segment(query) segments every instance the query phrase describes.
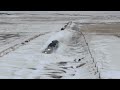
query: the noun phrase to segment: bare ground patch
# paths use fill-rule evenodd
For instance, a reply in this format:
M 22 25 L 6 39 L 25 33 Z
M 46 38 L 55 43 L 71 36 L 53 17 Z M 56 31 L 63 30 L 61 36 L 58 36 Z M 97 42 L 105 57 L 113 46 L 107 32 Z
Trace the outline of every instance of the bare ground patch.
M 91 33 L 99 35 L 105 35 L 103 34 L 108 35 L 119 35 L 120 33 L 120 23 L 112 23 L 110 24 L 101 24 L 87 25 L 83 25 L 81 28 L 82 32 L 89 33 Z

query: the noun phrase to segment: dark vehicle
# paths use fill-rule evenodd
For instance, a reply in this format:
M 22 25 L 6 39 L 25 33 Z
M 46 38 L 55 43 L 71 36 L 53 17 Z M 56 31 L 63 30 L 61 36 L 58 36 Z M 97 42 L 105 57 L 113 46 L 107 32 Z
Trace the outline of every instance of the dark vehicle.
M 61 30 L 64 30 L 64 28 L 61 28 Z
M 44 52 L 43 50 L 43 53 L 50 54 L 59 47 L 58 46 L 59 41 L 55 40 L 51 42 L 45 50 Z
M 65 30 L 65 29 L 69 23 L 69 22 L 62 28 L 61 29 L 61 30 Z

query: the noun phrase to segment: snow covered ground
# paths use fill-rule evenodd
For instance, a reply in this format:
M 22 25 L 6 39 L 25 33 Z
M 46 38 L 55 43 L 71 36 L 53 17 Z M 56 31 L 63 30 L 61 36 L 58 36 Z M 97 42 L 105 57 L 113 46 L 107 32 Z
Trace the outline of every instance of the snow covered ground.
M 120 52 L 119 54 L 120 46 L 119 48 L 120 43 L 120 39 L 118 37 L 112 36 L 104 36 L 100 35 L 102 36 L 94 36 L 94 37 L 91 42 L 92 46 L 91 44 L 91 47 L 94 51 L 94 57 L 98 62 L 98 66 L 101 73 L 101 77 L 104 78 L 120 78 L 120 58 L 119 60 L 120 56 Z M 98 39 L 99 40 L 94 40 L 94 39 Z M 96 43 L 98 44 L 95 44 Z
M 38 12 L 34 11 L 32 12 L 28 11 L 28 12 L 23 11 L 21 12 L 5 11 L 1 11 L 0 14 L 0 53 L 2 54 L 0 58 L 0 78 L 7 78 L 16 79 L 14 78 L 27 79 L 31 78 L 34 79 L 97 79 L 104 78 L 102 79 L 116 78 L 120 78 L 120 62 L 119 64 L 120 56 L 119 52 L 120 50 L 120 24 L 120 12 L 110 11 L 112 12 L 107 12 L 103 11 L 99 12 L 69 11 L 46 11 Z M 58 48 L 51 54 L 46 54 L 41 52 L 54 40 L 58 40 L 59 44 Z M 61 28 L 69 22 L 69 21 L 73 21 L 66 29 L 61 31 Z M 17 45 L 20 48 L 13 48 Z

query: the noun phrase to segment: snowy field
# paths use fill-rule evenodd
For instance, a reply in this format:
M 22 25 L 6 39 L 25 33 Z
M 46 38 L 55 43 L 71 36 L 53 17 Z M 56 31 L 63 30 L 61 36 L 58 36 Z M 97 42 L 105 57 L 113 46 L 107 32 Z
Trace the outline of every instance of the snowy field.
M 3 79 L 112 79 L 116 78 L 116 79 L 120 78 L 120 12 L 114 11 L 93 11 L 95 12 L 89 11 L 33 11 L 0 11 L 0 68 L 0 78 Z M 43 53 L 51 42 L 55 40 L 59 41 L 58 47 L 49 53 Z M 60 29 L 66 26 L 64 30 Z

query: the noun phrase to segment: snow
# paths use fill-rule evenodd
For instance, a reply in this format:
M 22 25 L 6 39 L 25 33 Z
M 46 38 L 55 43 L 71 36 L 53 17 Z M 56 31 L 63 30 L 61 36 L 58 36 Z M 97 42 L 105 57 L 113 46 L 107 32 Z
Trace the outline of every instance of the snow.
M 20 44 L 24 41 L 36 35 L 41 34 L 39 37 L 35 38 L 29 42 L 24 45 L 22 45 L 9 53 L 0 57 L 0 78 L 10 78 L 14 79 L 16 78 L 25 79 L 23 78 L 30 79 L 28 78 L 37 79 L 44 79 L 42 78 L 49 79 L 81 79 L 86 78 L 91 79 L 102 78 L 106 79 L 113 78 L 120 78 L 120 66 L 119 62 L 120 54 L 119 55 L 120 48 L 119 46 L 120 42 L 120 38 L 114 35 L 119 34 L 120 12 L 104 12 L 106 11 L 101 12 L 69 11 L 60 11 L 32 12 L 23 12 L 4 11 L 1 13 L 8 13 L 12 15 L 0 15 L 0 34 L 16 33 L 22 36 L 18 38 L 12 38 L 5 41 L 10 43 L 5 45 L 1 41 L 1 51 L 2 51 L 16 44 Z M 59 40 L 59 48 L 51 54 L 46 54 L 41 52 L 54 40 Z M 72 24 L 67 27 L 66 29 L 61 31 L 61 29 L 68 21 L 72 21 Z M 112 31 L 112 33 L 109 33 L 110 28 Z M 103 33 L 104 30 L 108 34 Z M 95 62 L 92 61 L 94 57 Z M 105 24 L 102 27 L 101 24 Z M 91 32 L 87 32 L 87 30 L 90 31 Z M 85 39 L 83 36 L 84 33 Z M 87 44 L 85 41 L 86 38 Z M 90 47 L 90 52 L 89 50 Z
M 16 65 L 17 68 L 23 68 L 25 69 L 21 69 L 14 73 L 15 76 L 21 76 L 23 78 L 27 78 L 29 77 L 34 78 L 38 76 L 41 76 L 43 79 L 45 75 L 46 77 L 45 73 L 47 74 L 49 70 L 47 71 L 46 72 L 45 67 L 52 68 L 53 70 L 55 73 L 55 71 L 62 70 L 59 66 L 56 65 L 56 63 L 63 62 L 68 62 L 68 66 L 64 66 L 67 67 L 71 67 L 71 70 L 63 71 L 68 73 L 68 75 L 64 74 L 66 75 L 62 74 L 63 79 L 64 78 L 81 78 L 86 77 L 91 78 L 89 77 L 88 77 L 89 71 L 88 67 L 89 65 L 84 68 L 85 70 L 84 72 L 88 73 L 80 76 L 75 77 L 77 76 L 72 77 L 71 75 L 73 75 L 76 71 L 74 69 L 77 65 L 81 64 L 79 63 L 75 63 L 73 62 L 74 58 L 70 56 L 68 56 L 68 54 L 71 55 L 73 54 L 69 51 L 69 47 L 68 50 L 68 51 L 66 54 L 67 44 L 71 44 L 72 37 L 77 38 L 73 40 L 77 40 L 78 32 L 78 31 L 71 30 L 69 31 L 70 27 L 69 29 L 65 29 L 67 30 L 65 31 L 56 32 L 56 36 L 50 38 L 48 37 L 55 34 L 51 33 L 47 34 L 42 37 L 37 38 L 34 40 L 30 42 L 30 44 L 23 47 L 21 47 L 13 52 L 10 53 L 2 58 L 0 58 L 5 60 L 2 62 L 7 62 L 9 64 Z M 59 40 L 62 44 L 60 44 L 62 47 L 59 48 L 57 52 L 49 55 L 45 54 L 42 53 L 40 49 L 39 51 L 38 48 L 43 47 L 42 44 L 45 45 L 43 44 L 47 41 L 43 40 L 47 38 L 49 38 L 48 41 L 52 40 L 53 38 Z M 82 58 L 83 57 L 81 54 L 81 57 L 78 57 L 77 53 L 74 57 L 78 58 Z M 38 70 L 30 70 L 27 68 L 35 68 Z M 91 56 L 88 55 L 84 55 L 86 56 L 86 58 Z M 71 63 L 73 63 L 73 69 L 71 66 Z M 97 77 L 93 75 L 92 78 L 96 78 Z M 36 74 L 37 71 L 40 74 Z M 63 43 L 65 46 L 64 48 Z M 87 54 L 86 50 L 85 53 Z M 86 62 L 87 61 L 82 61 L 84 62 Z M 54 70 L 54 69 L 58 69 L 57 70 Z M 77 42 L 78 44 L 80 43 L 78 42 Z M 83 72 L 82 68 L 80 71 L 82 70 Z M 52 75 L 56 76 L 54 74 Z M 80 34 L 79 36 L 81 37 Z M 74 41 L 73 44 L 74 46 Z M 83 41 L 82 43 L 84 43 Z M 76 48 L 75 50 L 77 50 Z M 24 52 L 24 56 L 23 54 Z M 16 60 L 17 58 L 17 62 Z M 13 72 L 12 70 L 11 72 Z M 83 49 L 84 51 L 84 48 Z M 73 53 L 74 55 L 74 52 Z M 78 72 L 77 73 L 78 75 Z M 42 74 L 44 75 L 41 75 Z M 82 64 L 82 62 L 81 63 Z
M 120 62 L 119 57 L 120 59 L 120 52 L 119 54 L 120 49 L 119 44 L 120 46 L 120 39 L 114 36 L 107 35 L 109 36 L 101 35 L 95 35 L 92 37 L 91 44 L 91 49 L 93 50 L 93 54 L 96 61 L 101 73 L 101 77 L 104 78 L 120 78 L 119 74 L 120 72 Z

